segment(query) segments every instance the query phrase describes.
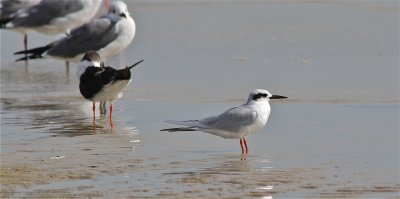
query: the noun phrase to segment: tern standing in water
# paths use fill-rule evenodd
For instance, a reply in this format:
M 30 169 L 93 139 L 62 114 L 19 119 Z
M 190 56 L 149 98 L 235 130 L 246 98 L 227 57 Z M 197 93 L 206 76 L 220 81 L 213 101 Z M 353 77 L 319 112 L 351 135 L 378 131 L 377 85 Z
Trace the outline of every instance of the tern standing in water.
M 246 136 L 263 128 L 266 124 L 270 114 L 271 110 L 269 103 L 269 99 L 283 99 L 288 97 L 273 95 L 266 90 L 260 89 L 254 89 L 249 95 L 247 102 L 244 104 L 230 109 L 217 116 L 213 116 L 198 120 L 176 121 L 173 120 L 165 121 L 169 123 L 186 126 L 183 127 L 163 129 L 160 131 L 167 131 L 171 132 L 182 131 L 202 131 L 225 138 L 236 139 L 240 139 L 240 145 L 243 153 L 247 154 L 249 150 L 247 145 Z M 246 147 L 244 151 L 243 145 Z

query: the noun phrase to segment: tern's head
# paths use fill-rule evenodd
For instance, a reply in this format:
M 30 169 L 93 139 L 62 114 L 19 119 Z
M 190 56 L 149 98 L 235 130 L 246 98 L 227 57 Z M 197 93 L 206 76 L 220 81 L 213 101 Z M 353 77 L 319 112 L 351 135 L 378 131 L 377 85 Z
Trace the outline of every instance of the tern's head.
M 255 89 L 249 94 L 248 101 L 249 102 L 267 102 L 271 99 L 283 99 L 288 97 L 276 95 L 272 95 L 271 93 L 266 90 L 262 89 Z
M 76 76 L 79 78 L 86 70 L 86 68 L 92 66 L 97 67 L 101 67 L 102 63 L 101 59 L 98 53 L 94 51 L 90 51 L 86 52 L 78 65 L 77 71 L 76 72 Z
M 109 9 L 107 16 L 113 21 L 118 21 L 121 19 L 125 18 L 125 19 L 129 17 L 130 15 L 128 11 L 127 6 L 124 2 L 120 1 L 116 1 L 112 3 Z

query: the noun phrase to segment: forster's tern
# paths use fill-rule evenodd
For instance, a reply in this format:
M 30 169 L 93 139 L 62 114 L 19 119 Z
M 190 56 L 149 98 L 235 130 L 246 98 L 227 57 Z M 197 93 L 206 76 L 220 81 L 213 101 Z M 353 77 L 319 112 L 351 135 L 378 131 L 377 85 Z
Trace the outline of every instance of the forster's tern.
M 131 66 L 123 69 L 118 70 L 104 65 L 99 54 L 94 51 L 88 51 L 84 56 L 78 66 L 76 74 L 80 81 L 79 88 L 81 93 L 83 97 L 93 102 L 93 116 L 95 116 L 95 102 L 100 102 L 100 106 L 104 106 L 106 101 L 110 101 L 110 121 L 112 121 L 112 102 L 120 98 L 123 94 L 122 92 L 127 86 L 131 81 L 131 74 L 130 69 L 143 61 L 143 60 L 137 62 Z
M 271 111 L 269 103 L 269 99 L 282 99 L 287 97 L 277 95 L 273 95 L 266 90 L 260 89 L 255 89 L 250 93 L 246 103 L 237 107 L 232 108 L 217 116 L 212 116 L 199 120 L 177 121 L 170 120 L 165 122 L 185 126 L 187 127 L 183 127 L 163 129 L 160 131 L 167 131 L 171 132 L 180 131 L 202 131 L 225 138 L 240 139 L 240 143 L 243 155 L 244 152 L 243 145 L 244 143 L 247 155 L 248 149 L 246 141 L 246 137 L 247 135 L 263 128 L 266 124 Z
M 47 45 L 25 51 L 16 52 L 15 54 L 28 54 L 27 56 L 17 59 L 17 61 L 39 58 L 46 57 L 51 57 L 64 60 L 66 61 L 79 62 L 86 51 L 93 50 L 98 52 L 102 59 L 107 59 L 119 53 L 131 43 L 134 37 L 136 28 L 134 20 L 130 15 L 124 2 L 120 1 L 115 1 L 110 6 L 108 13 L 102 17 L 95 19 L 88 23 L 76 29 L 72 30 L 70 34 L 63 38 Z

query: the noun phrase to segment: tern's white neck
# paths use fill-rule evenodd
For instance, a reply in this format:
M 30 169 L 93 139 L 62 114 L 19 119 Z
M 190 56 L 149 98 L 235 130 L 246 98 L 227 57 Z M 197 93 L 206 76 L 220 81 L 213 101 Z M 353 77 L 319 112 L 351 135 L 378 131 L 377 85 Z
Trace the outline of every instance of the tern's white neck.
M 101 62 L 99 61 L 92 61 L 85 60 L 81 61 L 78 65 L 76 73 L 77 78 L 80 79 L 81 75 L 85 72 L 87 67 L 93 66 L 95 67 L 99 67 L 101 66 Z
M 266 99 L 262 99 L 264 100 L 256 100 L 258 101 L 251 100 L 248 102 L 247 102 L 245 106 L 249 107 L 257 112 L 259 127 L 264 127 L 267 121 L 271 111 L 271 108 L 268 100 Z
M 245 106 L 249 106 L 256 110 L 264 113 L 266 112 L 270 112 L 271 108 L 270 107 L 269 101 L 267 99 L 264 99 L 260 100 L 256 100 L 258 101 L 253 100 L 249 100 L 245 105 Z

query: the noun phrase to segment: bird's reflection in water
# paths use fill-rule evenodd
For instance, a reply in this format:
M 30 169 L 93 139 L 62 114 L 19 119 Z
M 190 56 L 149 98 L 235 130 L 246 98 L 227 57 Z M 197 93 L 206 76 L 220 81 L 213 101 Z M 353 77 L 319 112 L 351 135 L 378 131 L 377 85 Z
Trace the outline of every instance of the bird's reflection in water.
M 267 165 L 269 168 L 271 165 L 269 159 L 267 158 L 254 155 L 248 155 L 245 160 L 238 154 L 229 155 L 223 155 L 209 156 L 203 159 L 187 160 L 180 162 L 172 162 L 173 167 L 162 174 L 163 176 L 169 184 L 177 184 L 177 186 L 186 187 L 193 189 L 193 187 L 202 187 L 216 194 L 221 194 L 220 197 L 237 197 L 237 196 L 245 198 L 260 197 L 272 198 L 272 194 L 274 193 L 274 187 L 275 181 L 270 177 L 278 174 L 271 172 L 271 169 L 265 169 Z
M 106 109 L 107 102 L 105 101 L 103 101 L 98 103 L 99 107 L 99 112 L 101 121 L 103 121 L 102 124 L 106 124 L 104 123 L 107 113 L 107 107 Z M 96 112 L 97 112 L 95 104 L 97 104 L 97 102 L 92 102 L 93 104 L 92 110 L 93 112 L 93 129 L 95 132 L 96 128 Z M 111 129 L 115 128 L 115 126 L 112 119 L 111 111 L 110 109 L 109 121 L 110 127 Z
M 90 103 L 86 102 L 82 103 L 80 98 L 71 97 L 67 98 L 55 98 L 20 99 L 12 98 L 1 98 L 2 110 L 3 117 L 1 122 L 8 125 L 15 125 L 23 126 L 27 132 L 44 133 L 49 133 L 53 136 L 65 136 L 69 137 L 74 136 L 97 134 L 115 133 L 116 132 L 126 134 L 138 133 L 134 127 L 128 127 L 124 125 L 122 121 L 118 121 L 114 122 L 109 120 L 108 117 L 99 114 L 96 118 L 91 118 L 91 114 Z
M 96 117 L 94 114 L 92 121 L 93 119 L 93 126 L 92 128 L 94 132 L 100 131 L 102 130 L 109 129 L 112 133 L 116 128 L 112 119 L 107 117 L 106 115 L 102 115 L 102 114 L 96 118 Z

